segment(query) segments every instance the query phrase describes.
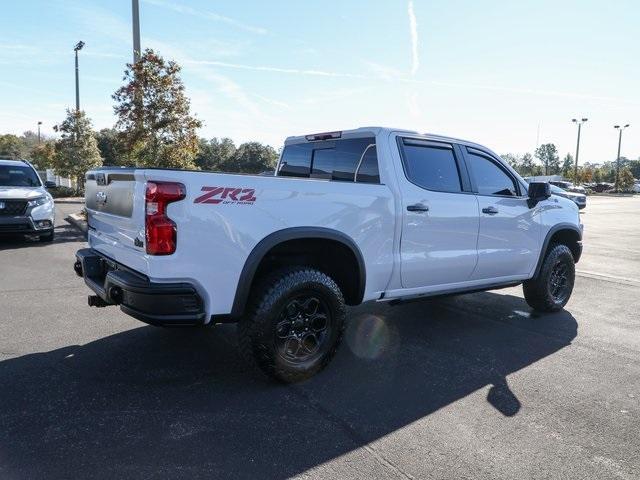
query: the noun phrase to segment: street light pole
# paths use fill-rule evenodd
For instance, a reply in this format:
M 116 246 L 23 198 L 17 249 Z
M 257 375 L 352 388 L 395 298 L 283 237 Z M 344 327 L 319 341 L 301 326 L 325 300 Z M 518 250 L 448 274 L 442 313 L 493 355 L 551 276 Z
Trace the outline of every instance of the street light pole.
M 575 160 L 574 175 L 574 182 L 577 186 L 578 182 L 578 166 L 579 152 L 580 142 L 581 128 L 582 124 L 588 121 L 588 118 L 582 118 L 580 121 L 575 118 L 571 120 L 578 125 L 578 129 L 577 140 Z
M 42 143 L 41 142 L 41 129 L 42 121 L 38 121 L 37 123 L 38 133 L 38 144 Z
M 136 63 L 140 60 L 141 52 L 140 32 L 139 15 L 139 0 L 132 0 L 132 12 L 133 34 L 133 62 Z
M 619 138 L 617 154 L 616 174 L 615 185 L 615 189 L 618 190 L 619 188 L 619 177 L 620 163 L 621 143 L 622 133 L 624 129 L 628 128 L 631 124 L 627 124 L 623 126 L 617 125 L 615 125 L 614 128 L 619 130 Z
M 75 80 L 76 102 L 76 113 L 80 112 L 79 91 L 79 72 L 78 57 L 78 53 L 85 45 L 83 41 L 79 41 L 74 47 L 75 57 Z

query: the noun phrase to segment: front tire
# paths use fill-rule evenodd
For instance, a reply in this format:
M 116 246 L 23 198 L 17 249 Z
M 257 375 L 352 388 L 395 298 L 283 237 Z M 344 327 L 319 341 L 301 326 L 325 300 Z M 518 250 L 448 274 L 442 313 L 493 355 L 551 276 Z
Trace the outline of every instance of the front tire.
M 46 243 L 51 242 L 54 240 L 54 231 L 49 232 L 49 233 L 42 235 L 39 236 L 39 241 L 42 242 Z
M 302 381 L 316 374 L 326 366 L 334 355 L 342 338 L 346 323 L 346 309 L 343 296 L 337 284 L 328 275 L 313 269 L 301 267 L 278 271 L 263 280 L 253 292 L 247 315 L 238 323 L 240 353 L 247 362 L 257 367 L 269 376 L 285 383 Z
M 552 246 L 546 255 L 538 276 L 523 283 L 523 289 L 526 302 L 535 310 L 542 312 L 553 312 L 561 310 L 569 300 L 573 289 L 575 278 L 575 262 L 571 251 L 566 245 L 558 244 Z

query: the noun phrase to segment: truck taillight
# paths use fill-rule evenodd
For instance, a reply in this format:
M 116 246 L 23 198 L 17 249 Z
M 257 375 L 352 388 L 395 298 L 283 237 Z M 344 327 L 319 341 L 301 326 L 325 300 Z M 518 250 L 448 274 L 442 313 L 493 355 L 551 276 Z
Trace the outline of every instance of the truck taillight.
M 151 255 L 169 255 L 174 253 L 176 249 L 177 231 L 177 225 L 166 214 L 166 208 L 171 203 L 184 199 L 186 195 L 186 191 L 184 185 L 180 183 L 168 182 L 148 182 L 146 188 L 145 224 L 146 244 L 146 252 Z

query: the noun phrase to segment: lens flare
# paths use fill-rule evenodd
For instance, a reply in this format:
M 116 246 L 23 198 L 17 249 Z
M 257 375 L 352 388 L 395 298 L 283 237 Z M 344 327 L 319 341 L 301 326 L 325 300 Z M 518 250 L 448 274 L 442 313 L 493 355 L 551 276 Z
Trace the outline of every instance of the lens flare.
M 378 357 L 382 354 L 389 344 L 390 338 L 390 331 L 384 320 L 379 316 L 368 314 L 354 319 L 352 326 L 347 333 L 347 343 L 354 354 L 359 357 L 367 359 L 374 359 Z

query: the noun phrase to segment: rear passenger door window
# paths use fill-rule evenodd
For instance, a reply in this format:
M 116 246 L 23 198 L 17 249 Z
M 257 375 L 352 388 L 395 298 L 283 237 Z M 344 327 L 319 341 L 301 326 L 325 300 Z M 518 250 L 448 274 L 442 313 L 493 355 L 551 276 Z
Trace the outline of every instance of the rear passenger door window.
M 518 196 L 518 190 L 515 181 L 505 170 L 492 160 L 485 156 L 476 154 L 469 152 L 468 158 L 473 176 L 476 184 L 477 190 L 479 195 L 504 196 Z
M 457 193 L 462 191 L 462 184 L 457 160 L 452 145 L 427 142 L 413 141 L 409 139 L 404 139 L 402 147 L 403 153 L 403 164 L 407 178 L 413 183 L 428 190 Z

